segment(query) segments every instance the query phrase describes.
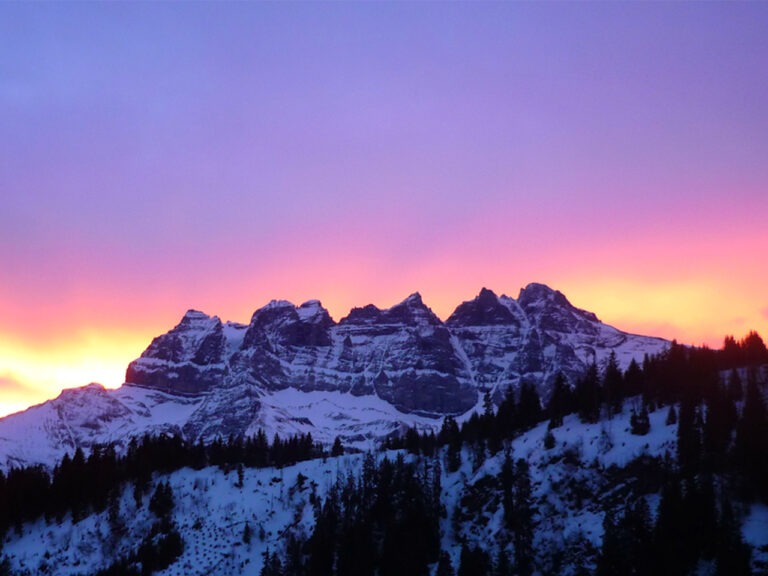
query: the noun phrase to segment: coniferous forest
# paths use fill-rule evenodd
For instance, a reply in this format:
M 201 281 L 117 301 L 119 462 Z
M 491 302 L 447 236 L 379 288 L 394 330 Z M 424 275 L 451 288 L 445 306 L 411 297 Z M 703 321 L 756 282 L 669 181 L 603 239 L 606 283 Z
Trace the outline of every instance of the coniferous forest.
M 527 575 L 539 574 L 660 575 L 710 574 L 728 576 L 768 573 L 768 567 L 753 563 L 753 551 L 743 538 L 740 520 L 751 503 L 768 503 L 768 351 L 760 336 L 753 332 L 740 341 L 728 336 L 720 350 L 672 345 L 663 353 L 621 370 L 613 355 L 603 367 L 594 365 L 575 383 L 558 376 L 545 403 L 529 381 L 500 398 L 486 397 L 485 410 L 461 421 L 448 416 L 437 433 L 412 430 L 388 439 L 379 454 L 366 453 L 358 471 L 340 476 L 323 497 L 310 492 L 315 519 L 311 533 L 285 532 L 281 548 L 264 553 L 262 576 Z M 107 511 L 111 530 L 119 536 L 121 523 L 131 520 L 121 517 L 115 501 L 124 490 L 131 491 L 137 507 L 148 506 L 154 521 L 142 544 L 96 574 L 150 575 L 166 568 L 184 551 L 185 542 L 172 517 L 176 495 L 165 478 L 177 469 L 217 467 L 233 475 L 242 487 L 244 470 L 251 468 L 281 468 L 306 460 L 335 458 L 346 452 L 339 440 L 328 451 L 308 436 L 269 439 L 262 431 L 249 438 L 220 438 L 208 444 L 187 442 L 180 436 L 148 436 L 132 440 L 125 454 L 117 454 L 112 446 L 99 446 L 87 455 L 79 449 L 49 470 L 42 467 L 16 468 L 0 475 L 0 530 L 3 535 L 21 531 L 25 523 L 41 520 L 54 525 L 69 515 L 75 523 L 93 513 Z M 602 507 L 600 546 L 585 539 L 551 550 L 535 546 L 534 533 L 540 506 L 532 499 L 532 477 L 529 462 L 511 455 L 510 443 L 535 426 L 548 422 L 541 449 L 552 450 L 569 414 L 591 424 L 609 422 L 629 406 L 631 435 L 641 437 L 652 432 L 649 414 L 664 410 L 665 424 L 675 429 L 675 450 L 659 455 L 637 457 L 622 467 L 612 466 L 595 472 L 607 490 L 600 498 L 563 484 L 574 508 L 590 498 Z M 477 470 L 494 457 L 501 465 L 457 495 L 441 483 L 461 469 Z M 468 528 L 493 517 L 501 519 L 495 542 L 484 542 L 468 537 Z M 241 536 L 246 543 L 255 536 L 247 523 Z M 571 453 L 557 457 L 584 466 Z M 0 565 L 0 574 L 12 574 L 7 560 Z M 300 477 L 299 483 L 316 484 L 316 479 Z M 453 542 L 453 553 L 444 546 Z

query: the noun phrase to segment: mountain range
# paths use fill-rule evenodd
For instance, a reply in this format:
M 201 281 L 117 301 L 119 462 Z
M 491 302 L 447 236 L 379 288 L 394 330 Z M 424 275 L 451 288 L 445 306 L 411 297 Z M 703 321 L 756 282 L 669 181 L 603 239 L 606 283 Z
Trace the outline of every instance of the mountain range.
M 127 366 L 125 385 L 113 391 L 96 384 L 63 391 L 57 398 L 0 420 L 0 467 L 35 464 L 50 465 L 79 447 L 87 451 L 96 444 L 112 444 L 123 450 L 130 438 L 149 433 L 179 433 L 191 441 L 252 434 L 262 428 L 269 436 L 311 433 L 315 440 L 329 444 L 338 436 L 346 445 L 362 449 L 372 448 L 386 437 L 410 427 L 437 430 L 446 414 L 459 417 L 481 407 L 486 396 L 498 402 L 508 389 L 516 390 L 526 381 L 535 385 L 541 398 L 546 399 L 559 372 L 572 384 L 593 364 L 604 365 L 612 352 L 621 368 L 668 347 L 667 340 L 629 334 L 601 322 L 595 314 L 574 307 L 563 294 L 542 284 L 529 284 L 515 299 L 484 288 L 474 299 L 461 303 L 444 322 L 435 315 L 416 293 L 387 310 L 371 305 L 354 309 L 337 323 L 316 299 L 297 306 L 287 301 L 274 300 L 254 313 L 249 324 L 231 323 L 190 309 L 172 330 L 155 338 L 141 356 Z

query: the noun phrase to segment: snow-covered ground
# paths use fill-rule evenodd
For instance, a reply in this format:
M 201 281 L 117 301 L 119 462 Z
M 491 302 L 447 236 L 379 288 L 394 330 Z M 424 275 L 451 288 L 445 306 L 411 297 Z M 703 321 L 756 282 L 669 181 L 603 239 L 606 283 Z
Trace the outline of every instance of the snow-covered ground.
M 743 526 L 744 540 L 753 547 L 753 563 L 761 567 L 763 571 L 768 571 L 768 505 L 762 504 L 754 504 L 749 511 L 744 520 Z
M 122 532 L 116 537 L 107 511 L 89 516 L 75 525 L 69 515 L 60 523 L 41 520 L 23 527 L 21 534 L 9 530 L 3 549 L 14 569 L 28 569 L 30 573 L 66 576 L 91 573 L 138 547 L 154 521 L 147 504 L 156 483 L 168 480 L 175 496 L 174 520 L 185 543 L 183 556 L 161 574 L 168 576 L 197 575 L 259 575 L 265 551 L 284 552 L 286 530 L 309 536 L 314 522 L 311 498 L 324 499 L 337 480 L 359 472 L 364 454 L 349 454 L 336 458 L 318 459 L 279 469 L 244 469 L 242 487 L 235 469 L 227 473 L 213 466 L 199 471 L 183 469 L 166 476 L 156 476 L 142 506 L 135 505 L 132 486 L 126 486 L 119 500 Z M 587 558 L 601 546 L 605 508 L 621 505 L 626 495 L 624 480 L 615 479 L 623 467 L 641 456 L 661 457 L 676 450 L 677 426 L 666 424 L 667 407 L 650 413 L 650 432 L 642 437 L 630 434 L 630 416 L 634 401 L 629 400 L 622 413 L 596 424 L 584 424 L 574 414 L 565 418 L 562 426 L 552 430 L 556 444 L 548 450 L 543 443 L 548 423 L 541 423 L 505 446 L 513 460 L 524 459 L 529 465 L 534 511 L 534 547 L 539 558 L 559 553 L 564 560 L 557 573 L 572 574 L 575 561 L 567 555 L 585 549 Z M 471 448 L 464 447 L 460 469 L 451 473 L 442 465 L 442 500 L 447 514 L 441 521 L 442 545 L 458 567 L 462 541 L 492 550 L 505 540 L 498 481 L 506 450 L 479 460 Z M 768 507 L 754 504 L 742 518 L 744 538 L 752 547 L 755 566 L 768 564 Z M 325 394 L 321 411 L 311 411 L 315 418 L 334 418 L 335 410 L 347 408 L 345 394 Z M 277 400 L 299 415 L 306 407 L 304 394 L 286 389 Z M 654 516 L 659 505 L 659 493 L 651 491 L 645 497 Z M 375 412 L 386 409 L 372 400 L 366 409 Z M 246 522 L 252 534 L 250 542 L 242 541 Z M 396 454 L 377 452 L 379 458 Z
M 242 488 L 238 486 L 238 476 L 235 470 L 226 473 L 213 466 L 199 471 L 184 469 L 156 481 L 169 480 L 176 502 L 173 516 L 185 544 L 184 554 L 170 567 L 159 573 L 167 576 L 226 575 L 258 576 L 263 560 L 262 555 L 267 549 L 280 550 L 281 536 L 287 528 L 310 531 L 314 520 L 309 494 L 314 491 L 322 499 L 337 479 L 360 467 L 362 455 L 348 455 L 337 458 L 309 461 L 281 469 L 244 469 Z M 137 507 L 129 485 L 120 497 L 120 514 L 125 531 L 113 536 L 107 511 L 89 516 L 75 524 L 69 515 L 60 524 L 43 520 L 24 526 L 21 536 L 10 532 L 3 549 L 15 569 L 66 576 L 94 572 L 134 549 L 148 532 L 154 519 L 147 506 L 152 493 L 145 495 L 143 506 Z M 247 522 L 252 532 L 251 542 L 247 544 L 242 539 Z M 307 479 L 302 483 L 297 480 L 301 475 Z

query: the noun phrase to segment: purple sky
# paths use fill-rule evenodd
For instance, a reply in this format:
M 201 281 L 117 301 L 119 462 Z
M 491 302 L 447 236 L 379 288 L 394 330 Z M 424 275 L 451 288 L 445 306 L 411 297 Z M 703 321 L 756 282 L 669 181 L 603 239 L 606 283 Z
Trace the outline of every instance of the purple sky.
M 104 379 L 116 386 L 126 363 L 191 306 L 241 322 L 270 298 L 321 299 L 337 319 L 358 304 L 391 305 L 417 289 L 442 317 L 485 285 L 514 296 L 529 281 L 547 282 L 618 327 L 715 345 L 724 334 L 764 328 L 768 306 L 768 3 L 5 3 L 0 4 L 0 342 L 0 391 L 45 385 L 48 391 L 70 384 L 66 362 L 78 358 L 74 379 Z M 36 377 L 29 367 L 47 362 L 53 367 Z

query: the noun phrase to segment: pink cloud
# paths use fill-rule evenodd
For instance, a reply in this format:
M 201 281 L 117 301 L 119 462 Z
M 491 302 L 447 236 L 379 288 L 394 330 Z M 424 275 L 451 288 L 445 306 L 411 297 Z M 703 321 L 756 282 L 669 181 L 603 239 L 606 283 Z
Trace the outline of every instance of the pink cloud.
M 9 393 L 26 392 L 30 390 L 26 385 L 20 382 L 13 377 L 9 375 L 0 375 L 0 394 Z

